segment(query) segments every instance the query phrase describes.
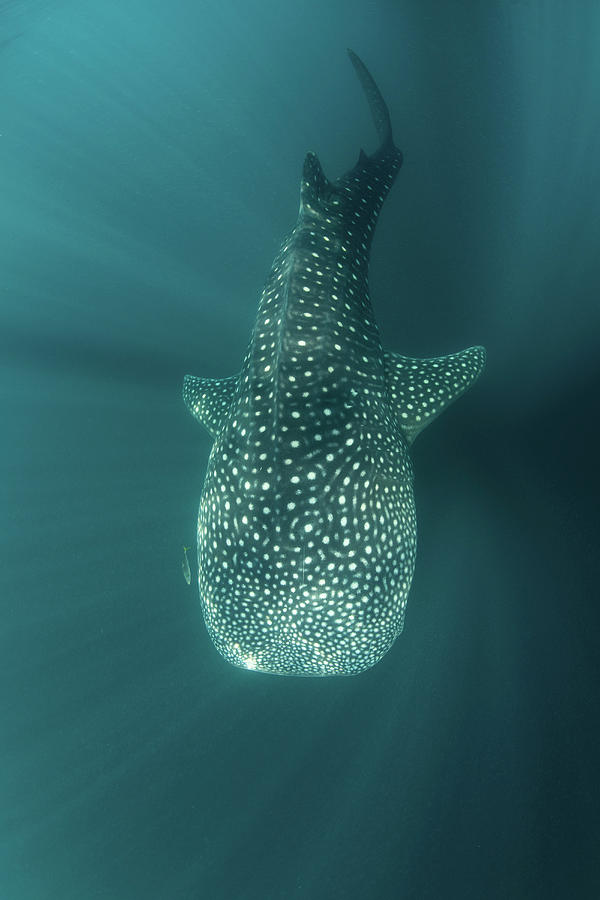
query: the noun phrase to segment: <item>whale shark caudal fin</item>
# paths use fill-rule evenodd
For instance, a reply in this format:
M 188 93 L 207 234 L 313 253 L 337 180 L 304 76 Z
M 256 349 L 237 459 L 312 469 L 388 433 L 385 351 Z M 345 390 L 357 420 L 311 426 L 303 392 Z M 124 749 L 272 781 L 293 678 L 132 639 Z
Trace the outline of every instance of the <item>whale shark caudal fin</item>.
M 412 443 L 418 434 L 474 383 L 484 369 L 486 357 L 485 349 L 479 345 L 451 355 L 427 359 L 415 359 L 389 352 L 384 352 L 384 363 L 388 390 L 392 406 L 396 408 L 400 427 L 408 443 Z
M 362 61 L 349 47 L 347 51 L 367 99 L 375 126 L 382 146 L 393 145 L 391 122 L 388 108 L 372 76 Z

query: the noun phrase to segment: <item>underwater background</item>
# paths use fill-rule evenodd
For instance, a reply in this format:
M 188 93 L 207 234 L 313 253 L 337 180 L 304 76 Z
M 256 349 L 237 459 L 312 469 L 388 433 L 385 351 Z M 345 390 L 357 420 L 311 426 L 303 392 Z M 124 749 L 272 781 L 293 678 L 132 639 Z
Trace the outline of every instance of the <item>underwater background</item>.
M 317 0 L 193 0 L 0 0 L 0 281 L 1 511 L 0 900 L 178 900 L 580 898 L 600 897 L 599 689 L 600 103 L 600 6 L 593 1 Z M 304 153 L 314 149 L 331 179 L 350 168 L 377 140 L 362 92 L 345 54 L 349 45 L 366 61 L 387 101 L 404 164 L 381 215 L 371 257 L 371 296 L 385 347 L 413 356 L 434 356 L 482 343 L 488 350 L 488 369 L 473 389 L 419 437 L 413 447 L 419 550 L 404 632 L 380 664 L 352 678 L 284 678 L 237 670 L 217 655 L 203 624 L 191 550 L 192 586 L 181 575 L 182 546 L 195 544 L 196 514 L 211 442 L 180 399 L 183 374 L 222 376 L 238 371 L 251 332 L 261 289 L 280 242 L 295 222 Z

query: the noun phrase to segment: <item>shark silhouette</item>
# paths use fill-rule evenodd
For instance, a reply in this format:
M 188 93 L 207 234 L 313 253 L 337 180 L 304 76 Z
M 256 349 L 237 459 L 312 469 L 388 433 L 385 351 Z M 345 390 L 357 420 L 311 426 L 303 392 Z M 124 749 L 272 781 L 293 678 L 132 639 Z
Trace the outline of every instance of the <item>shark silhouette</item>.
M 370 73 L 353 51 L 348 52 L 369 103 L 381 145 L 371 156 L 361 151 L 355 167 L 333 183 L 327 180 L 315 154 L 307 154 L 303 169 L 298 220 L 275 259 L 261 297 L 255 326 L 240 374 L 220 379 L 185 376 L 183 392 L 185 403 L 214 439 L 200 502 L 197 533 L 199 588 L 206 626 L 218 651 L 233 665 L 275 674 L 315 676 L 356 674 L 378 663 L 401 632 L 415 561 L 417 531 L 409 446 L 417 434 L 475 381 L 485 364 L 485 350 L 478 346 L 441 358 L 413 359 L 383 350 L 370 302 L 367 279 L 370 247 L 379 211 L 402 163 L 402 154 L 394 144 L 388 109 Z

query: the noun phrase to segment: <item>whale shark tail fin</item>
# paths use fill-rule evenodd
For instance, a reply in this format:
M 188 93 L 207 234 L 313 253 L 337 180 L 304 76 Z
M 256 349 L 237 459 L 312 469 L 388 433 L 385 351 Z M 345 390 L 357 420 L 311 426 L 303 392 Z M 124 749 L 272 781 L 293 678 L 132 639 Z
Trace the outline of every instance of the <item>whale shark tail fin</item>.
M 365 65 L 355 52 L 348 48 L 348 54 L 363 88 L 380 141 L 382 147 L 393 147 L 393 141 L 390 114 L 386 103 L 374 79 Z

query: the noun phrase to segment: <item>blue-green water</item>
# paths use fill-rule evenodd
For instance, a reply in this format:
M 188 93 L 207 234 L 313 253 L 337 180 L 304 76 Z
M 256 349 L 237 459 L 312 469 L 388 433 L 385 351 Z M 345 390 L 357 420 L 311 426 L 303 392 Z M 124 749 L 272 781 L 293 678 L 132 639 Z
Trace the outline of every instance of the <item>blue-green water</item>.
M 30 2 L 0 2 L 0 214 L 1 518 L 0 900 L 185 900 L 577 898 L 600 897 L 598 790 L 598 399 L 600 388 L 600 12 L 594 2 L 313 2 Z M 316 150 L 328 176 L 340 174 L 377 141 L 346 53 L 350 45 L 371 68 L 388 102 L 405 163 L 380 219 L 372 253 L 371 294 L 386 347 L 426 357 L 481 342 L 488 350 L 488 369 L 476 387 L 413 445 L 420 547 L 404 633 L 378 667 L 353 679 L 285 679 L 236 670 L 218 657 L 205 630 L 193 578 L 189 588 L 181 573 L 182 544 L 194 544 L 198 500 L 211 441 L 188 416 L 180 396 L 183 374 L 228 375 L 239 369 L 271 258 L 296 218 L 301 167 L 306 150 Z

